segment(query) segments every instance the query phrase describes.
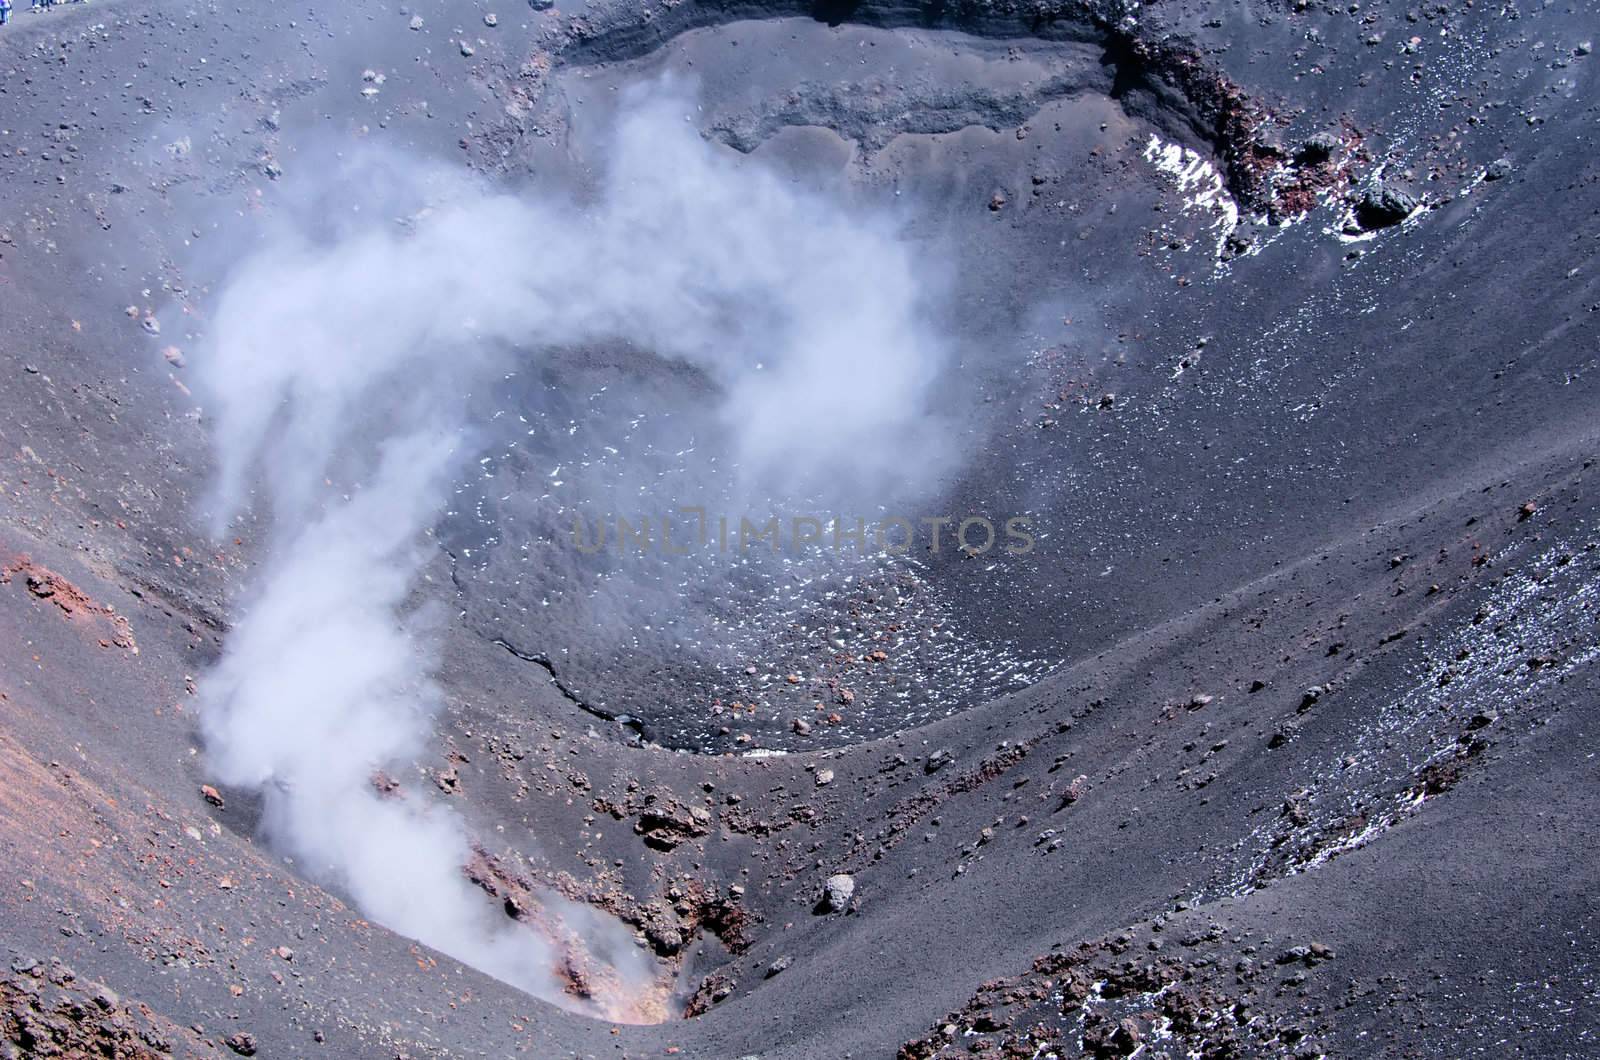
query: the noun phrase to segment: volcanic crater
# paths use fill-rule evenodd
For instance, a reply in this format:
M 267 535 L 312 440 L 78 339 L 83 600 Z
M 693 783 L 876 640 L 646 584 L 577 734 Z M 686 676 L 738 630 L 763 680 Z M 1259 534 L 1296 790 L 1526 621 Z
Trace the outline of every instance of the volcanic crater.
M 1 1040 L 17 1056 L 1589 1056 L 1595 1052 L 1595 719 L 1599 617 L 1595 92 L 1584 8 L 1401 3 L 700 3 L 252 5 L 115 0 L 15 13 L 0 35 L 0 634 Z

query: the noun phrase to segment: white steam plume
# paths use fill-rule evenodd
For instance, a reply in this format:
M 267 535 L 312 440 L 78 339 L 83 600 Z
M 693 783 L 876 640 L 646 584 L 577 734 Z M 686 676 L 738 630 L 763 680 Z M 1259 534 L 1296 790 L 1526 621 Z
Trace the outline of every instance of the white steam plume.
M 327 234 L 327 180 L 298 208 L 287 194 L 271 238 L 229 277 L 198 363 L 219 453 L 218 520 L 231 520 L 257 483 L 272 530 L 260 581 L 204 690 L 208 762 L 221 781 L 263 792 L 268 835 L 308 871 L 341 886 L 375 919 L 538 995 L 564 1001 L 547 944 L 501 914 L 461 874 L 471 846 L 459 818 L 417 796 L 384 799 L 371 785 L 374 771 L 426 755 L 439 698 L 430 676 L 435 661 L 409 599 L 426 552 L 424 538 L 470 445 L 464 395 L 543 348 L 617 338 L 696 365 L 716 381 L 742 470 L 755 478 L 801 487 L 820 480 L 896 487 L 942 466 L 926 402 L 944 350 L 929 324 L 915 255 L 890 224 L 826 201 L 700 139 L 682 117 L 693 105 L 659 86 L 623 108 L 597 199 L 588 207 L 507 196 L 458 173 L 391 158 L 370 159 L 331 180 L 360 180 L 367 209 Z M 584 934 L 622 929 L 597 917 Z M 626 953 L 613 937 L 594 948 Z

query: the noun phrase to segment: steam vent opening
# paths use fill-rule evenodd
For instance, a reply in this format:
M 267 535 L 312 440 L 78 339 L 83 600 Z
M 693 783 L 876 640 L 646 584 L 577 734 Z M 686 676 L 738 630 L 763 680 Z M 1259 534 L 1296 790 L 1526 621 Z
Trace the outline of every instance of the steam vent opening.
M 450 1056 L 784 1058 L 1380 1056 L 1581 1055 L 1600 1029 L 1593 979 L 1600 550 L 1593 36 L 1578 7 L 1229 0 L 803 4 L 665 0 L 232 5 L 127 1 L 0 6 L 0 879 L 0 1056 Z

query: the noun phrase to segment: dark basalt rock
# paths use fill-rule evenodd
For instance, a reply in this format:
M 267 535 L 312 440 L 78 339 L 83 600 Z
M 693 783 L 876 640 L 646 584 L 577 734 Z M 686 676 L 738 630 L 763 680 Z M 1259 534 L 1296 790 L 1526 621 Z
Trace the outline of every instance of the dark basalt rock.
M 1407 192 L 1386 184 L 1381 184 L 1366 192 L 1355 206 L 1354 215 L 1356 223 L 1362 230 L 1371 231 L 1392 227 L 1408 219 L 1421 205 L 1418 199 Z

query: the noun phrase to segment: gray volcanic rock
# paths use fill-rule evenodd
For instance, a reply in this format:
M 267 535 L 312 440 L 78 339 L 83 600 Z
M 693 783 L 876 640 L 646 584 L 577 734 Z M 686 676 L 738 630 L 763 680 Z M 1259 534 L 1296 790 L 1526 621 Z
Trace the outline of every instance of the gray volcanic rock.
M 1361 229 L 1370 231 L 1389 227 L 1400 223 L 1408 218 L 1421 206 L 1415 197 L 1404 191 L 1382 183 L 1366 192 L 1355 207 L 1355 219 Z
M 842 872 L 831 876 L 825 881 L 823 892 L 824 910 L 831 912 L 844 912 L 849 908 L 855 893 L 855 879 L 850 875 Z

